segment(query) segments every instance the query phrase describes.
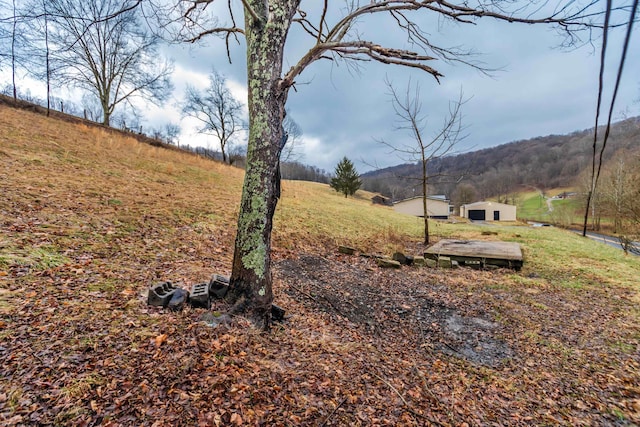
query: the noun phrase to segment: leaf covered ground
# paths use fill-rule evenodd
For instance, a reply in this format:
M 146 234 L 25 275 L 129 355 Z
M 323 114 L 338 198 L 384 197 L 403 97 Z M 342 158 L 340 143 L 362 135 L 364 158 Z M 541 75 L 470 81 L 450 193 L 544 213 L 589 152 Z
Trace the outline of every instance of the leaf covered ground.
M 320 185 L 285 182 L 274 235 L 274 290 L 277 303 L 287 310 L 287 319 L 268 334 L 258 333 L 238 316 L 229 327 L 210 328 L 198 320 L 205 310 L 188 308 L 176 314 L 146 305 L 147 286 L 164 279 L 186 286 L 207 280 L 213 272 L 229 274 L 242 171 L 194 157 L 149 146 L 105 130 L 54 121 L 33 114 L 0 108 L 0 425 L 294 426 L 464 425 L 631 425 L 640 424 L 640 329 L 638 325 L 638 260 L 593 257 L 595 242 L 547 245 L 539 236 L 506 230 L 500 237 L 523 243 L 526 259 L 522 272 L 427 269 L 382 270 L 370 259 L 336 253 L 339 242 L 384 252 L 400 245 L 419 254 L 419 224 L 362 200 L 345 199 Z M 436 228 L 436 233 L 465 235 L 466 230 Z M 586 245 L 571 259 L 563 259 L 575 244 Z M 540 230 L 551 240 L 554 230 Z M 220 302 L 212 309 L 225 311 Z

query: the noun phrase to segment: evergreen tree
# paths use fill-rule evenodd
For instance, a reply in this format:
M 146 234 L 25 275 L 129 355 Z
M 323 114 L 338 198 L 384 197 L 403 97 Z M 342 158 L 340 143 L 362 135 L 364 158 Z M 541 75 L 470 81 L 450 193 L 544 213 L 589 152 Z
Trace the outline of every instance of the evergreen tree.
M 331 179 L 330 186 L 338 192 L 343 193 L 347 197 L 354 194 L 360 187 L 362 183 L 353 163 L 345 156 L 337 165 L 335 171 L 335 177 Z

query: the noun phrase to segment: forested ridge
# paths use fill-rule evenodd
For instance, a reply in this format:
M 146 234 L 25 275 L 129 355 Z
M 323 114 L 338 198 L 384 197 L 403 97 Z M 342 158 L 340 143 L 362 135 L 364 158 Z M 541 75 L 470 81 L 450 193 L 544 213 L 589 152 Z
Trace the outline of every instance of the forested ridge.
M 479 198 L 487 198 L 510 193 L 524 187 L 544 189 L 580 185 L 580 179 L 591 165 L 593 149 L 593 128 L 564 135 L 551 135 L 507 143 L 498 146 L 461 154 L 435 159 L 429 164 L 429 174 L 435 176 L 430 182 L 430 193 L 435 194 L 445 194 L 451 197 L 458 185 L 464 184 L 473 186 Z M 412 187 L 419 182 L 413 179 L 420 176 L 419 164 L 403 164 L 397 166 L 381 169 L 363 174 L 364 189 L 380 192 L 397 200 L 413 195 Z M 605 163 L 621 150 L 632 152 L 640 151 L 640 117 L 634 117 L 612 124 L 610 138 L 603 158 Z M 598 133 L 599 137 L 604 134 L 604 125 Z

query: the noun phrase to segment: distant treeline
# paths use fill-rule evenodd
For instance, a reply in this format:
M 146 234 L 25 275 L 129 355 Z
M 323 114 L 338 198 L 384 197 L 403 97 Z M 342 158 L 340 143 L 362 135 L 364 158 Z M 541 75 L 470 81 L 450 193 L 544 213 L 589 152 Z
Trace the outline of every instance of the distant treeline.
M 307 181 L 325 183 L 329 183 L 331 176 L 325 170 L 309 165 L 303 164 L 297 161 L 292 161 L 288 162 L 282 162 L 280 166 L 282 179 Z M 181 145 L 180 149 L 190 151 L 199 155 L 205 157 L 219 161 L 222 161 L 222 154 L 219 150 L 215 150 L 203 147 L 192 147 L 188 145 Z M 230 154 L 230 163 L 235 166 L 245 168 L 246 153 L 237 151 Z

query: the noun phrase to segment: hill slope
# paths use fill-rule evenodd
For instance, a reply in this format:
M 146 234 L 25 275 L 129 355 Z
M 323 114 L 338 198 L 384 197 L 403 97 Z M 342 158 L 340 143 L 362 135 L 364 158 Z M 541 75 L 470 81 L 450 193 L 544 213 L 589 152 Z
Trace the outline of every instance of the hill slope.
M 242 318 L 235 318 L 229 327 L 209 328 L 199 321 L 203 308 L 170 313 L 146 305 L 146 286 L 162 278 L 186 285 L 204 281 L 214 272 L 228 273 L 232 254 L 234 225 L 243 172 L 189 155 L 158 149 L 98 128 L 60 122 L 0 106 L 0 425 L 139 425 L 150 426 L 239 425 L 367 426 L 386 425 L 631 425 L 640 422 L 638 295 L 639 263 L 615 250 L 559 230 L 495 226 L 487 237 L 478 226 L 434 223 L 436 237 L 495 238 L 522 243 L 526 264 L 521 272 L 404 268 L 392 271 L 379 269 L 371 259 L 336 254 L 335 244 L 344 243 L 384 253 L 397 249 L 420 253 L 419 219 L 395 214 L 390 208 L 372 206 L 368 198 L 346 199 L 320 184 L 283 182 L 283 198 L 276 214 L 274 250 L 274 290 L 277 302 L 287 310 L 288 320 L 268 334 L 254 332 Z
M 472 183 L 476 188 L 479 198 L 487 198 L 512 192 L 521 186 L 552 188 L 571 186 L 576 184 L 576 179 L 591 162 L 593 138 L 593 128 L 564 135 L 552 135 L 504 144 L 494 147 L 434 160 L 429 166 L 430 174 L 445 174 L 446 178 L 432 180 L 433 194 L 446 194 L 451 196 L 457 186 L 450 177 L 466 176 L 462 183 Z M 634 117 L 612 125 L 610 137 L 604 157 L 605 162 L 619 150 L 640 151 L 640 117 Z M 421 176 L 420 166 L 413 164 L 404 164 L 363 174 L 369 184 L 364 187 L 376 191 L 383 191 L 396 180 L 398 185 L 406 181 L 403 177 L 412 177 Z M 604 133 L 604 127 L 599 133 L 601 138 Z

